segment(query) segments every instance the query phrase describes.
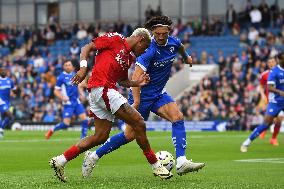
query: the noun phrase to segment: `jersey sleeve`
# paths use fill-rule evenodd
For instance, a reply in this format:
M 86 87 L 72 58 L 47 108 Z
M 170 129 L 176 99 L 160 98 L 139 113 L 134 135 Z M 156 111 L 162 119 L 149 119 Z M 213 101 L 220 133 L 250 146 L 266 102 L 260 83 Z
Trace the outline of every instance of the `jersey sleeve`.
M 179 38 L 175 38 L 176 43 L 178 47 L 179 49 L 182 43 L 180 39 Z
M 144 53 L 137 58 L 136 65 L 138 65 L 140 67 L 145 71 L 147 71 L 147 70 L 149 66 L 151 61 L 152 61 L 154 54 L 154 52 L 152 48 L 148 48 Z
M 271 70 L 269 74 L 267 84 L 269 85 L 270 84 L 271 85 L 275 85 L 276 83 L 277 78 L 276 71 L 275 70 Z
M 55 89 L 61 89 L 62 84 L 64 83 L 63 78 L 60 74 L 57 78 L 56 85 L 55 84 Z
M 100 37 L 94 38 L 92 41 L 95 46 L 96 49 L 98 50 L 107 49 L 111 49 L 114 43 L 117 43 L 122 41 L 120 40 L 124 37 L 123 36 L 117 33 L 108 33 Z

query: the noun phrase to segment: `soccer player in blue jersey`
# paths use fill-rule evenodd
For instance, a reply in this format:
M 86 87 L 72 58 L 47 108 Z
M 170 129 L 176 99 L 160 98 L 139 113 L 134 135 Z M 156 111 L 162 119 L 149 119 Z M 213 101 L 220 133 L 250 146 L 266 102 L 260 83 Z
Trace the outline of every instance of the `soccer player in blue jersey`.
M 274 118 L 276 118 L 281 111 L 284 110 L 284 54 L 282 51 L 277 57 L 277 59 L 278 65 L 276 66 L 270 71 L 267 82 L 269 94 L 268 99 L 269 103 L 267 107 L 264 119 L 264 123 L 256 128 L 254 130 L 251 134 L 242 144 L 240 150 L 242 152 L 247 152 L 248 148 L 252 141 L 256 139 L 262 132 L 268 129 L 270 125 L 272 125 Z
M 81 86 L 72 85 L 71 80 L 74 75 L 75 75 L 74 68 L 71 62 L 72 61 L 66 61 L 63 66 L 63 72 L 58 76 L 54 92 L 55 96 L 61 100 L 64 106 L 63 113 L 63 121 L 59 123 L 54 127 L 49 130 L 45 135 L 46 139 L 49 139 L 55 131 L 68 128 L 71 122 L 71 119 L 73 115 L 74 114 L 80 118 L 82 127 L 81 130 L 81 138 L 83 138 L 87 136 L 88 126 L 88 122 L 86 114 L 84 107 L 81 103 L 79 97 L 80 95 L 84 97 L 83 90 L 79 87 Z
M 176 150 L 177 166 L 177 173 L 180 175 L 199 170 L 206 165 L 203 163 L 195 163 L 185 157 L 186 143 L 186 133 L 182 114 L 173 98 L 165 91 L 164 87 L 169 79 L 173 62 L 178 53 L 182 56 L 186 64 L 192 65 L 192 59 L 187 53 L 183 45 L 179 39 L 169 35 L 172 23 L 169 17 L 165 16 L 160 16 L 158 17 L 154 17 L 148 21 L 145 25 L 146 28 L 152 31 L 153 37 L 150 46 L 145 53 L 138 57 L 133 75 L 133 79 L 137 78 L 145 72 L 149 75 L 151 79 L 149 83 L 142 87 L 132 87 L 128 100 L 130 104 L 137 109 L 144 119 L 147 120 L 150 112 L 152 112 L 169 121 L 172 123 L 172 140 Z M 135 140 L 134 130 L 128 124 L 125 131 L 111 137 L 99 148 L 94 152 L 86 152 L 82 168 L 82 174 L 85 178 L 90 176 L 93 168 L 102 156 L 115 150 L 121 146 Z
M 15 90 L 16 88 L 12 79 L 8 77 L 6 77 L 6 71 L 4 68 L 0 68 L 0 138 L 3 138 L 4 136 L 4 129 L 9 123 L 12 117 L 12 115 L 10 111 L 9 112 L 10 102 L 10 97 L 12 90 Z

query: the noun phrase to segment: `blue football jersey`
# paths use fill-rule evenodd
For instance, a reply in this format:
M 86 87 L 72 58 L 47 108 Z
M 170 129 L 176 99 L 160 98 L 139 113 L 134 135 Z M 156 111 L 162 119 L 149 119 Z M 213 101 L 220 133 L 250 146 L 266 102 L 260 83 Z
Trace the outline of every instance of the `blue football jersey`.
M 275 86 L 275 88 L 279 90 L 284 91 L 284 68 L 280 67 L 280 65 L 276 65 L 270 72 L 268 78 L 267 84 L 271 84 Z M 284 97 L 283 97 L 276 93 L 270 92 L 269 93 L 268 98 L 270 103 L 279 103 L 284 104 Z
M 8 77 L 2 78 L 0 76 L 0 105 L 3 104 L 9 104 L 10 102 L 10 94 L 11 90 L 14 90 L 15 88 L 14 83 L 12 79 Z
M 80 103 L 79 99 L 79 95 L 78 86 L 74 85 L 72 85 L 71 80 L 72 78 L 75 74 L 75 72 L 68 73 L 64 71 L 57 77 L 57 80 L 55 88 L 61 90 L 62 95 L 69 97 L 69 100 L 66 104 Z
M 181 45 L 181 41 L 179 39 L 172 36 L 169 36 L 166 44 L 162 46 L 157 44 L 153 37 L 150 47 L 145 51 L 145 53 L 138 57 L 137 60 L 136 65 L 140 66 L 141 68 L 149 74 L 150 78 L 150 82 L 146 85 L 141 88 L 141 100 L 149 100 L 154 99 L 164 92 L 164 88 L 170 76 L 172 64 L 175 59 L 179 49 Z

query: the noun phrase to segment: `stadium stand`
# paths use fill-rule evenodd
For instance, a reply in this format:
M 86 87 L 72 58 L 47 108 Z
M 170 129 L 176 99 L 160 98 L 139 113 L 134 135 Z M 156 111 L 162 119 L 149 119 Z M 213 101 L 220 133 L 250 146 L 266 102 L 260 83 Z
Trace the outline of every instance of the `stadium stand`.
M 187 120 L 229 120 L 229 129 L 249 129 L 255 116 L 262 116 L 258 114 L 263 110 L 264 104 L 256 90 L 259 74 L 266 69 L 266 61 L 268 57 L 273 56 L 284 49 L 284 13 L 280 12 L 267 27 L 255 27 L 248 21 L 244 24 L 239 15 L 239 22 L 234 23 L 231 29 L 217 17 L 213 17 L 209 22 L 205 19 L 201 21 L 197 18 L 189 19 L 187 23 L 183 24 L 179 20 L 173 29 L 173 34 L 181 39 L 193 57 L 195 64 L 218 64 L 220 76 L 203 78 L 201 83 L 196 86 L 189 92 L 185 92 L 178 103 Z M 16 120 L 49 121 L 59 121 L 62 109 L 62 105 L 54 97 L 53 90 L 57 75 L 62 71 L 62 64 L 66 59 L 70 59 L 77 69 L 80 48 L 94 37 L 109 31 L 116 31 L 127 36 L 132 32 L 132 26 L 121 21 L 116 23 L 99 23 L 95 25 L 83 23 L 76 23 L 72 25 L 62 25 L 55 22 L 41 29 L 33 29 L 26 26 L 1 26 L 0 31 L 0 63 L 9 70 L 8 74 L 17 84 L 20 90 L 17 96 L 12 102 L 12 109 Z M 172 75 L 184 67 L 181 59 L 179 57 L 172 67 Z M 248 9 L 245 14 L 249 13 Z

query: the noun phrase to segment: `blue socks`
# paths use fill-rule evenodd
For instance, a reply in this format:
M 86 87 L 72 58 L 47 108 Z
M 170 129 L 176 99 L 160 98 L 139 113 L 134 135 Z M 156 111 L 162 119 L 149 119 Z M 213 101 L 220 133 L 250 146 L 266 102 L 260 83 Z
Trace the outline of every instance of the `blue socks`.
M 2 121 L 1 119 L 0 126 L 0 128 L 5 129 L 6 126 L 9 125 L 9 121 L 10 121 L 9 117 L 4 117 Z
M 263 124 L 254 129 L 252 133 L 249 138 L 251 141 L 252 141 L 260 135 L 261 133 L 269 128 L 270 127 L 265 124 Z
M 65 129 L 70 125 L 67 125 L 63 122 L 61 122 L 56 125 L 55 126 L 53 129 L 54 132 L 60 130 Z
M 86 137 L 87 136 L 88 128 L 88 120 L 86 119 L 87 120 L 83 120 L 81 123 L 81 139 Z
M 96 150 L 96 153 L 100 159 L 103 155 L 104 155 L 109 153 L 117 149 L 121 146 L 128 143 L 128 142 L 123 132 L 120 133 L 115 135 L 110 138 L 100 147 Z
M 173 123 L 172 124 L 172 140 L 175 147 L 176 153 L 176 158 L 180 157 L 181 156 L 185 156 L 186 142 L 186 134 L 185 129 L 184 122 L 182 119 L 181 121 L 177 121 Z

